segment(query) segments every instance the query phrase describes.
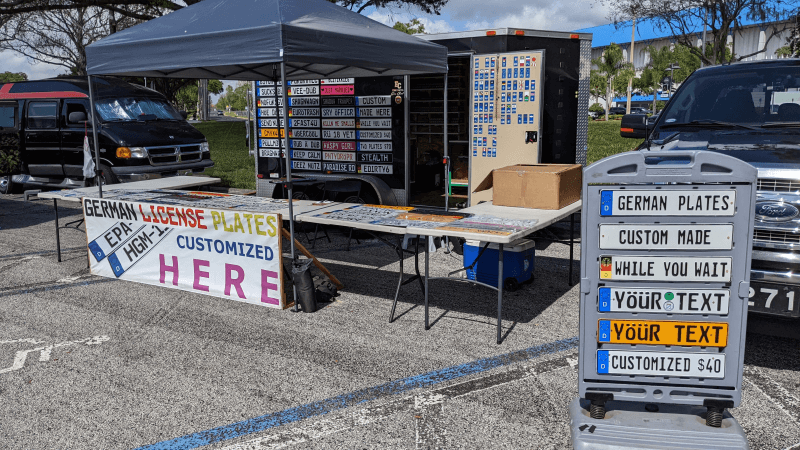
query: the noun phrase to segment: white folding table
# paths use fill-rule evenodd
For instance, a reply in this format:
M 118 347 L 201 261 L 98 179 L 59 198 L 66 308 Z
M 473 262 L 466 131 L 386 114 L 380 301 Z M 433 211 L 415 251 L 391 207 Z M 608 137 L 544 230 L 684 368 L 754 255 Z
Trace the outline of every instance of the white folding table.
M 218 183 L 221 179 L 210 177 L 184 176 L 169 177 L 110 185 L 103 185 L 103 189 L 105 193 L 111 193 L 118 190 L 146 189 L 178 189 L 201 186 L 212 185 Z M 43 192 L 38 193 L 37 197 L 45 199 L 53 199 L 53 203 L 55 215 L 55 226 L 57 250 L 57 260 L 61 263 L 60 235 L 58 230 L 60 230 L 58 213 L 58 200 L 70 202 L 80 203 L 83 197 L 95 195 L 98 191 L 98 187 L 85 187 L 82 188 Z M 65 224 L 66 227 L 73 223 L 78 223 L 83 219 Z
M 479 253 L 478 259 L 490 242 L 498 244 L 498 284 L 497 288 L 473 280 L 457 279 L 496 289 L 498 293 L 497 328 L 497 344 L 502 343 L 502 304 L 504 279 L 503 274 L 503 246 L 513 243 L 534 232 L 544 228 L 569 216 L 571 218 L 569 284 L 572 285 L 572 267 L 574 236 L 574 214 L 580 211 L 582 206 L 581 200 L 558 210 L 546 210 L 495 206 L 489 201 L 457 212 L 477 215 L 490 215 L 501 219 L 516 220 L 537 220 L 535 224 L 506 235 L 492 234 L 468 231 L 430 228 L 390 226 L 365 222 L 348 221 L 327 217 L 325 214 L 362 205 L 337 203 L 325 208 L 308 213 L 296 215 L 296 220 L 302 222 L 331 225 L 368 231 L 374 236 L 394 248 L 400 260 L 400 271 L 397 288 L 389 321 L 392 322 L 401 286 L 419 278 L 424 295 L 425 317 L 425 330 L 429 329 L 429 291 L 428 287 L 429 275 L 429 257 L 428 244 L 425 245 L 425 276 L 420 275 L 418 264 L 419 250 L 419 238 L 414 251 L 404 250 L 400 243 L 396 246 L 374 234 L 375 232 L 399 235 L 411 235 L 431 237 L 457 237 L 473 240 L 478 240 L 486 243 Z M 403 253 L 414 253 L 416 274 L 404 282 Z M 454 279 L 446 277 L 439 277 L 446 279 Z

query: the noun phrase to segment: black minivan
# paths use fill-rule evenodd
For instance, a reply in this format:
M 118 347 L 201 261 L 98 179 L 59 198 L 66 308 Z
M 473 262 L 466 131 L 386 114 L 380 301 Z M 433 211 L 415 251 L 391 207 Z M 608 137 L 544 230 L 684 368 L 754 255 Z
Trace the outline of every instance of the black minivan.
M 10 193 L 14 184 L 30 184 L 62 188 L 81 187 L 92 184 L 94 179 L 83 179 L 84 154 L 83 149 L 84 136 L 88 134 L 91 149 L 94 156 L 91 121 L 87 121 L 89 106 L 88 81 L 84 78 L 60 78 L 45 80 L 0 84 L 0 166 L 0 193 Z M 103 184 L 150 179 L 202 171 L 213 166 L 206 137 L 185 120 L 185 116 L 174 109 L 163 95 L 151 89 L 114 78 L 95 77 L 95 104 L 100 124 L 98 135 L 100 154 L 99 169 Z

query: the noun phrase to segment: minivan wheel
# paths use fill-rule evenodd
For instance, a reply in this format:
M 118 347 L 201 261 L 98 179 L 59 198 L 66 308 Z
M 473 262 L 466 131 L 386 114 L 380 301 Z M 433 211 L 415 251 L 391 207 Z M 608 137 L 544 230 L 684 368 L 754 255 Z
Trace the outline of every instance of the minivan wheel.
M 100 163 L 99 168 L 100 176 L 99 178 L 102 185 L 118 184 L 119 180 L 110 168 L 109 166 Z M 89 186 L 96 186 L 96 178 L 92 178 L 88 185 Z

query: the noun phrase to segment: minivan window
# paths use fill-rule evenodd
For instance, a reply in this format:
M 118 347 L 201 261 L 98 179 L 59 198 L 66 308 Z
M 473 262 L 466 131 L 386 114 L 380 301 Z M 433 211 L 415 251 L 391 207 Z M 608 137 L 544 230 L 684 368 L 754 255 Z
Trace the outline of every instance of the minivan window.
M 723 72 L 710 70 L 696 72 L 688 79 L 664 110 L 661 126 L 679 127 L 682 123 L 687 125 L 714 122 L 743 125 L 760 126 L 782 123 L 789 125 L 800 125 L 800 66 L 772 66 L 759 68 L 743 67 L 739 70 Z
M 144 98 L 109 98 L 96 101 L 96 108 L 101 117 L 105 121 L 130 121 L 159 119 L 164 120 L 182 120 L 180 114 L 176 111 L 165 101 L 156 99 Z
M 5 128 L 12 128 L 16 126 L 15 119 L 15 106 L 0 106 L 0 127 Z
M 28 128 L 44 129 L 57 128 L 57 102 L 30 102 L 28 106 Z

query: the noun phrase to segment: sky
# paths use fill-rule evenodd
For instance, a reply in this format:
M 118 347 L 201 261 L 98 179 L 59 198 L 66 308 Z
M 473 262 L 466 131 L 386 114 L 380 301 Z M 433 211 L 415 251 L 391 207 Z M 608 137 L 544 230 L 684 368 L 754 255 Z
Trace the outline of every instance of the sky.
M 398 21 L 407 22 L 416 17 L 424 24 L 426 33 L 438 33 L 499 28 L 520 28 L 557 31 L 571 31 L 608 23 L 606 8 L 595 0 L 450 0 L 439 16 L 423 14 L 419 9 L 404 7 L 379 9 L 369 8 L 363 14 L 379 22 L 391 26 Z M 26 72 L 31 80 L 51 77 L 66 72 L 64 68 L 41 63 L 33 64 L 24 57 L 7 52 L 0 52 L 0 72 Z M 212 96 L 212 100 L 216 102 L 217 96 Z M 236 82 L 225 82 L 226 86 Z

